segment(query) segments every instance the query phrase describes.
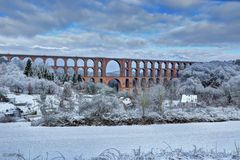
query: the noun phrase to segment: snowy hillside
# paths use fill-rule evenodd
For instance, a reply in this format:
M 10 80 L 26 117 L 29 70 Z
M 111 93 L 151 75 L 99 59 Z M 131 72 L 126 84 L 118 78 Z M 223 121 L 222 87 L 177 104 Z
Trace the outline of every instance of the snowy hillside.
M 48 67 L 32 64 L 29 60 L 27 65 L 20 61 L 12 61 L 11 63 L 0 63 L 0 94 L 7 102 L 0 102 L 0 121 L 4 122 L 24 119 L 28 121 L 32 121 L 32 125 L 58 126 L 99 125 L 121 125 L 144 124 L 169 123 L 204 122 L 208 122 L 234 120 L 240 120 L 240 77 L 240 66 L 232 62 L 218 62 L 196 63 L 179 73 L 180 77 L 167 82 L 163 82 L 150 88 L 136 88 L 131 92 L 117 92 L 112 88 L 100 83 L 95 84 L 92 82 L 83 82 L 81 77 L 72 75 L 72 77 L 51 73 Z M 184 94 L 193 94 L 196 98 L 196 104 L 184 104 L 180 102 L 181 98 Z M 20 115 L 16 113 L 16 109 L 20 111 Z M 16 114 L 20 117 L 15 118 Z

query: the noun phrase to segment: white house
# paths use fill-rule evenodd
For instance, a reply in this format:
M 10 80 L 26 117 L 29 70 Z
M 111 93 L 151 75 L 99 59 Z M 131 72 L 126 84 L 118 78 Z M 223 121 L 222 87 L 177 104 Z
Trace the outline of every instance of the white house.
M 197 95 L 182 95 L 181 102 L 182 103 L 191 103 L 196 104 L 197 102 Z

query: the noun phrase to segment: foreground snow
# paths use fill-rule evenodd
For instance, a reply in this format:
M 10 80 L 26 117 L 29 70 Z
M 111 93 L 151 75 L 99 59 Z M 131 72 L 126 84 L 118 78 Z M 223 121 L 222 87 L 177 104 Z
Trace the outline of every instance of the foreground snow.
M 240 122 L 233 122 L 209 123 L 200 123 L 178 124 L 157 125 L 139 126 L 130 126 L 100 127 L 89 126 L 75 127 L 56 127 L 52 128 L 48 127 L 31 127 L 29 123 L 12 123 L 0 124 L 1 131 L 0 132 L 0 154 L 9 153 L 15 153 L 19 150 L 26 155 L 30 153 L 33 155 L 46 155 L 47 152 L 52 155 L 56 155 L 56 152 L 59 152 L 69 159 L 72 159 L 77 156 L 81 155 L 86 158 L 98 156 L 105 149 L 114 148 L 124 153 L 131 153 L 132 149 L 135 149 L 141 147 L 142 151 L 146 153 L 153 148 L 156 149 L 160 148 L 168 150 L 181 148 L 185 151 L 192 151 L 195 144 L 199 148 L 204 148 L 205 151 L 209 151 L 212 149 L 223 152 L 225 150 L 228 152 L 237 150 L 236 149 L 234 144 L 240 144 Z
M 150 149 L 152 150 L 148 152 L 144 152 L 140 149 L 142 148 L 134 149 L 133 149 L 131 153 L 123 153 L 118 150 L 114 148 L 104 150 L 103 152 L 96 157 L 86 158 L 85 158 L 81 156 L 77 156 L 73 159 L 76 160 L 238 160 L 240 159 L 240 155 L 239 150 L 234 151 L 230 153 L 224 152 L 220 152 L 216 150 L 207 151 L 194 147 L 195 148 L 191 151 L 186 152 L 181 149 L 172 150 L 170 147 L 166 149 Z M 17 160 L 21 159 L 28 160 L 43 160 L 43 159 L 47 160 L 51 160 L 55 159 L 64 160 L 70 159 L 62 154 L 60 153 L 51 154 L 47 153 L 44 155 L 25 155 L 20 152 L 16 152 L 18 153 L 2 154 L 4 155 L 2 157 L 6 160 L 10 159 L 13 160 Z

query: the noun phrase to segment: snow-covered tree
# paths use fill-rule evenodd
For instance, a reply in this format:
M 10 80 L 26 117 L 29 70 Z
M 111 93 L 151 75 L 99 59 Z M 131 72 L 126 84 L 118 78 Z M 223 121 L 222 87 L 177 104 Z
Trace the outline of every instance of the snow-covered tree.
M 59 98 L 60 98 L 59 101 L 60 101 L 59 105 L 59 109 L 60 111 L 69 112 L 73 110 L 74 108 L 73 93 L 71 86 L 71 83 L 67 82 L 65 82 L 63 88 L 63 90 Z
M 72 92 L 71 83 L 67 82 L 65 82 L 63 87 L 63 91 L 62 95 L 64 99 L 68 99 L 71 98 L 73 93 Z
M 30 75 L 31 77 L 33 73 L 32 70 L 32 63 L 30 59 L 28 59 L 26 65 L 24 72 L 25 75 L 29 77 Z
M 142 92 L 139 97 L 140 103 L 140 105 L 142 109 L 142 116 L 144 119 L 145 115 L 145 111 L 148 106 L 149 106 L 150 102 L 150 97 L 148 92 L 146 91 L 142 91 Z
M 231 102 L 240 107 L 240 75 L 233 77 L 230 79 L 226 88 L 228 89 L 229 93 L 229 98 L 231 101 Z
M 87 100 L 83 98 L 80 99 L 78 103 L 78 113 L 81 115 L 83 115 L 96 118 L 101 118 L 105 117 L 114 112 L 114 110 L 116 110 L 120 111 L 122 107 L 120 101 L 115 97 L 108 96 L 102 95 L 97 95 L 93 97 L 92 100 Z
M 162 113 L 163 111 L 163 101 L 165 100 L 166 92 L 165 87 L 162 85 L 159 85 L 152 87 L 149 92 L 150 92 L 150 101 L 156 105 L 156 111 Z
M 85 92 L 88 94 L 96 94 L 97 90 L 96 86 L 94 82 L 86 82 L 85 85 Z
M 209 105 L 215 105 L 219 106 L 220 105 L 225 106 L 229 105 L 234 102 L 232 98 L 231 92 L 232 90 L 230 86 L 234 86 L 234 88 L 238 88 L 237 85 L 238 84 L 237 80 L 238 75 L 240 75 L 240 66 L 236 65 L 233 61 L 226 62 L 222 62 L 214 61 L 215 62 L 196 63 L 182 71 L 180 71 L 180 85 L 178 88 L 178 92 L 181 94 L 194 94 L 198 95 L 198 100 L 204 104 Z

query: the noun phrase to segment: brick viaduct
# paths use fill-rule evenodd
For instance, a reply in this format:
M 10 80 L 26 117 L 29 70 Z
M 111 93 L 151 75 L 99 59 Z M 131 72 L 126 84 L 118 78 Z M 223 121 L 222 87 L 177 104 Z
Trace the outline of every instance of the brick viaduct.
M 189 65 L 193 64 L 193 62 L 185 61 L 176 61 L 160 60 L 138 59 L 116 58 L 92 57 L 82 57 L 60 56 L 32 55 L 3 54 L 0 54 L 0 57 L 4 57 L 6 60 L 10 61 L 16 58 L 21 60 L 25 60 L 29 59 L 33 62 L 40 62 L 46 64 L 50 67 L 56 72 L 62 71 L 65 74 L 69 74 L 73 73 L 82 75 L 84 81 L 90 81 L 103 83 L 108 85 L 111 80 L 115 80 L 118 82 L 118 86 L 120 90 L 129 89 L 136 87 L 146 87 L 150 86 L 155 83 L 158 83 L 162 81 L 167 81 L 178 76 L 178 71 L 185 68 Z M 108 64 L 114 62 L 119 65 L 119 71 L 120 71 L 118 75 L 109 75 L 107 69 L 108 71 Z

